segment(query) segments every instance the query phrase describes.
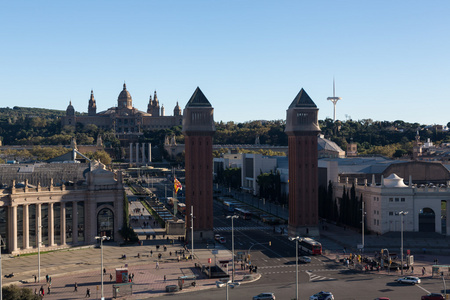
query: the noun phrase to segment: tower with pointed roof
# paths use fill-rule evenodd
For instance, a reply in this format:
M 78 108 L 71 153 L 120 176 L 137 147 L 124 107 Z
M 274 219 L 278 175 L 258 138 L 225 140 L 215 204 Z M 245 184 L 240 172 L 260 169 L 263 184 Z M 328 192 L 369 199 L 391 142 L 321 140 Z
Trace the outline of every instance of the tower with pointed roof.
M 185 168 L 186 206 L 186 230 L 189 241 L 194 240 L 213 239 L 213 168 L 212 145 L 212 138 L 215 132 L 215 126 L 213 116 L 213 108 L 198 86 L 186 106 L 183 112 L 182 130 L 185 137 Z M 194 236 L 191 236 L 191 217 L 191 205 L 193 209 L 194 220 L 193 224 Z
M 91 90 L 91 94 L 88 106 L 88 115 L 91 116 L 95 116 L 96 114 L 97 107 L 96 106 L 96 102 L 94 98 L 93 90 Z
M 173 115 L 176 116 L 181 116 L 181 109 L 178 103 L 178 100 L 176 104 L 176 105 L 173 111 Z
M 316 105 L 305 91 L 301 89 L 287 110 L 286 127 L 285 131 L 288 136 L 289 181 L 289 222 L 288 231 L 290 236 L 319 236 L 318 223 L 318 153 L 317 136 L 320 131 L 318 120 L 318 109 Z

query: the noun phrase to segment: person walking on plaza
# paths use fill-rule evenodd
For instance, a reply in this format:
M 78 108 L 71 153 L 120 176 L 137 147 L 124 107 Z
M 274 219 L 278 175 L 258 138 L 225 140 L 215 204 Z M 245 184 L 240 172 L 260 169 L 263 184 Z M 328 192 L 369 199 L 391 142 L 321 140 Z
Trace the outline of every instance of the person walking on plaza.
M 86 291 L 86 296 L 84 297 L 89 297 L 89 299 L 91 295 L 90 294 L 90 290 L 88 287 Z
M 422 269 L 422 276 L 424 276 L 426 272 L 426 270 L 424 266 Z
M 52 293 L 51 292 L 51 286 L 49 284 L 48 289 L 48 294 Z
M 113 277 L 111 273 L 110 274 L 110 283 L 112 281 Z
M 159 269 L 159 262 L 156 262 L 156 267 L 154 268 Z
M 164 275 L 164 282 L 166 282 L 166 275 Z
M 74 292 L 77 292 L 78 290 L 78 286 L 77 282 L 75 282 L 74 287 Z
M 41 287 L 39 291 L 39 295 L 43 297 L 45 292 L 43 287 L 41 284 Z

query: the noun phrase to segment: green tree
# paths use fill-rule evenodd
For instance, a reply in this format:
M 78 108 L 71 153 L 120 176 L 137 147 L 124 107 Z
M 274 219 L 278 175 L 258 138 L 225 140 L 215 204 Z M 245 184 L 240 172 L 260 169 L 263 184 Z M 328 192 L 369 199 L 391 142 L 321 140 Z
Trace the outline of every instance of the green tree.
M 3 286 L 2 289 L 2 294 L 3 300 L 37 300 L 41 299 L 39 295 L 35 295 L 33 291 L 29 288 L 22 288 L 15 285 L 9 285 L 7 286 Z

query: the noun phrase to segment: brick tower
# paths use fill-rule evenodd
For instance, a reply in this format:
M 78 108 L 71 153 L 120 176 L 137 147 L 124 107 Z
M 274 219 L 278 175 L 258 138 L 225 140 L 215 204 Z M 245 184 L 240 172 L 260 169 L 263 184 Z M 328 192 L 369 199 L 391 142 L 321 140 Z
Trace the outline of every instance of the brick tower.
M 184 109 L 183 116 L 183 133 L 185 137 L 185 165 L 186 211 L 186 227 L 187 239 L 191 241 L 191 206 L 193 207 L 194 225 L 194 241 L 199 241 L 207 239 L 213 239 L 213 168 L 212 145 L 212 137 L 215 131 L 215 126 L 213 116 L 213 108 L 201 90 L 197 88 Z
M 318 123 L 318 108 L 305 91 L 302 88 L 287 110 L 286 127 L 285 131 L 288 136 L 288 142 L 289 148 L 288 152 L 289 166 L 289 220 L 288 231 L 290 236 L 319 236 L 318 223 L 318 153 L 317 136 L 320 131 Z

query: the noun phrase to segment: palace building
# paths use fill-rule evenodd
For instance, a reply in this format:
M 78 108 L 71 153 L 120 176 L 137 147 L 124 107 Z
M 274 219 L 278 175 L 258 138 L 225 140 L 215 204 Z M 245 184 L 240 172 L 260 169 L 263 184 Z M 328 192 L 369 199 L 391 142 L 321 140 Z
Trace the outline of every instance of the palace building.
M 123 89 L 119 94 L 117 101 L 117 106 L 108 109 L 97 113 L 97 104 L 92 90 L 88 104 L 88 111 L 87 115 L 76 115 L 74 108 L 70 102 L 66 110 L 66 116 L 63 117 L 61 122 L 62 126 L 75 126 L 78 122 L 84 125 L 91 124 L 96 125 L 97 127 L 105 130 L 109 130 L 113 129 L 121 140 L 132 140 L 141 135 L 144 130 L 155 130 L 174 127 L 172 126 L 182 125 L 182 112 L 178 102 L 173 110 L 173 116 L 165 116 L 165 107 L 160 104 L 156 91 L 154 92 L 153 99 L 151 95 L 150 97 L 146 113 L 133 107 L 132 98 L 124 82 Z

